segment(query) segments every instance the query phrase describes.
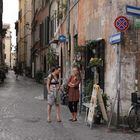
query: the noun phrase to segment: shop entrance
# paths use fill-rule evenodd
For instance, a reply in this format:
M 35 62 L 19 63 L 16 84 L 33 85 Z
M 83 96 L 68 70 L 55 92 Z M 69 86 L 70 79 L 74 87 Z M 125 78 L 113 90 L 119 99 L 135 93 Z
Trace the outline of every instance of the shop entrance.
M 95 74 L 93 71 L 93 68 L 89 66 L 89 62 L 91 59 L 92 58 L 97 58 L 102 60 L 102 65 L 96 67 L 96 68 L 98 75 L 98 83 L 102 90 L 103 89 L 104 91 L 104 77 L 105 61 L 105 42 L 102 38 L 102 40 L 96 41 L 92 41 L 86 45 L 85 58 L 85 78 L 87 81 L 91 81 L 91 83 L 93 83 L 92 79 L 93 81 Z M 87 84 L 87 83 L 90 84 L 87 82 L 84 83 Z M 87 86 L 86 84 L 85 86 Z

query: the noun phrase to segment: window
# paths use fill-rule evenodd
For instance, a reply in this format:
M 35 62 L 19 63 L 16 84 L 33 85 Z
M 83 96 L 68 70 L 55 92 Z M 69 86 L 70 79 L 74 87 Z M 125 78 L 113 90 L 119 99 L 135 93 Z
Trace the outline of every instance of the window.
M 77 33 L 74 37 L 74 47 L 78 47 L 78 35 Z
M 57 8 L 58 13 L 57 11 L 57 15 L 58 17 L 58 15 L 60 12 L 60 2 L 58 0 L 58 10 Z M 59 20 L 61 20 L 57 17 L 57 22 L 57 26 L 59 26 Z
M 51 38 L 55 37 L 54 36 L 55 31 L 56 32 L 58 26 L 57 25 L 57 16 L 56 9 L 52 17 L 50 22 L 51 26 Z
M 54 36 L 54 20 L 52 18 L 50 22 L 51 26 L 51 38 L 55 37 Z
M 46 17 L 45 22 L 45 45 L 49 44 L 49 17 Z
M 40 41 L 41 47 L 45 44 L 43 43 L 44 41 L 44 26 L 43 21 L 40 25 Z

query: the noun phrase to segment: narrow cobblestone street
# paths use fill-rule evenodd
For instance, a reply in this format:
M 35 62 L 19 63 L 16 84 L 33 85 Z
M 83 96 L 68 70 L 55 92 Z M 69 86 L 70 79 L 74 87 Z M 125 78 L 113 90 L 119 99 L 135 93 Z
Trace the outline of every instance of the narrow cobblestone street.
M 47 102 L 40 99 L 43 93 L 43 86 L 26 77 L 20 77 L 16 80 L 14 73 L 10 71 L 4 84 L 0 84 L 0 140 L 139 140 L 139 134 L 128 133 L 122 132 L 109 132 L 106 126 L 99 126 L 91 130 L 88 126 L 85 125 L 83 117 L 79 116 L 78 122 L 69 122 L 68 120 L 70 116 L 69 111 L 66 106 L 62 106 L 62 122 L 60 123 L 56 122 L 55 117 L 55 110 L 52 111 L 52 123 L 48 124 L 46 119 L 47 113 Z

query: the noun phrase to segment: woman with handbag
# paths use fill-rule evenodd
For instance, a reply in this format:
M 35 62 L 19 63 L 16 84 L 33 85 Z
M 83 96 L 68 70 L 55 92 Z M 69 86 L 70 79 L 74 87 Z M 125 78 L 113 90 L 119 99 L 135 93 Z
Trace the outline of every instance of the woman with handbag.
M 50 124 L 51 121 L 51 113 L 52 107 L 55 103 L 56 109 L 56 114 L 57 122 L 61 122 L 60 111 L 60 91 L 59 93 L 60 89 L 59 76 L 61 69 L 60 67 L 55 67 L 54 69 L 53 67 L 51 74 L 49 74 L 47 81 L 48 98 L 48 104 L 47 113 L 48 111 L 47 115 L 48 115 L 47 120 Z
M 79 100 L 80 95 L 79 92 L 79 85 L 81 81 L 80 72 L 78 68 L 79 67 L 73 67 L 72 72 L 72 74 L 69 79 L 68 84 L 68 106 L 72 116 L 73 117 L 69 120 L 73 122 L 77 121 L 77 108 Z

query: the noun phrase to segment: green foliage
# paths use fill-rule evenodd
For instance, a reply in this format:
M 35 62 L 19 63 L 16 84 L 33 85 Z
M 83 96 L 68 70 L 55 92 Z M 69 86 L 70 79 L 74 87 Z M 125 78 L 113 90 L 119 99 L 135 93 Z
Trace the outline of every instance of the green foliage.
M 1 73 L 5 73 L 4 74 L 5 76 L 4 77 L 6 78 L 6 75 L 5 74 L 8 73 L 8 66 L 5 64 L 0 64 L 0 69 Z M 4 76 L 2 74 L 1 74 L 2 78 Z
M 87 81 L 86 79 L 85 92 L 86 97 L 87 96 L 91 96 L 93 87 L 93 79 L 88 79 Z
M 49 65 L 49 67 L 53 67 L 53 66 L 57 65 L 58 62 L 56 54 L 53 49 L 54 48 L 49 47 L 48 50 L 47 57 L 47 61 Z
M 75 55 L 75 63 L 74 61 L 73 66 L 76 66 L 81 69 L 84 65 L 85 61 L 83 57 L 85 49 L 85 46 L 76 46 L 74 47 Z M 81 57 L 81 60 L 78 60 L 77 56 Z
M 98 66 L 102 66 L 103 62 L 101 58 L 98 58 L 94 57 L 96 58 L 91 58 L 89 62 L 89 67 Z
M 85 96 L 91 96 L 92 95 L 93 85 L 93 80 L 90 79 L 86 81 L 85 92 Z M 103 118 L 101 111 L 101 109 L 99 105 L 99 101 L 97 99 L 97 105 L 95 109 L 95 118 L 94 118 L 96 123 L 97 120 L 97 123 L 100 123 L 100 119 Z M 106 93 L 101 93 L 103 100 L 106 111 L 107 110 L 109 97 L 108 97 Z M 90 102 L 90 98 L 86 101 L 89 102 Z
M 105 107 L 106 111 L 107 109 L 108 105 L 109 95 L 108 97 L 106 93 L 103 93 L 102 96 Z
M 82 65 L 83 66 L 84 66 L 84 62 L 82 60 L 80 61 L 76 61 L 71 65 L 74 67 L 78 67 L 80 70 Z
M 5 64 L 1 64 L 0 67 L 0 79 L 3 83 L 4 81 L 4 80 L 6 77 L 6 72 L 8 72 L 8 68 Z
M 43 74 L 45 73 L 41 71 L 37 71 L 35 74 L 35 78 L 36 82 L 41 83 L 43 83 L 43 79 L 45 74 Z

